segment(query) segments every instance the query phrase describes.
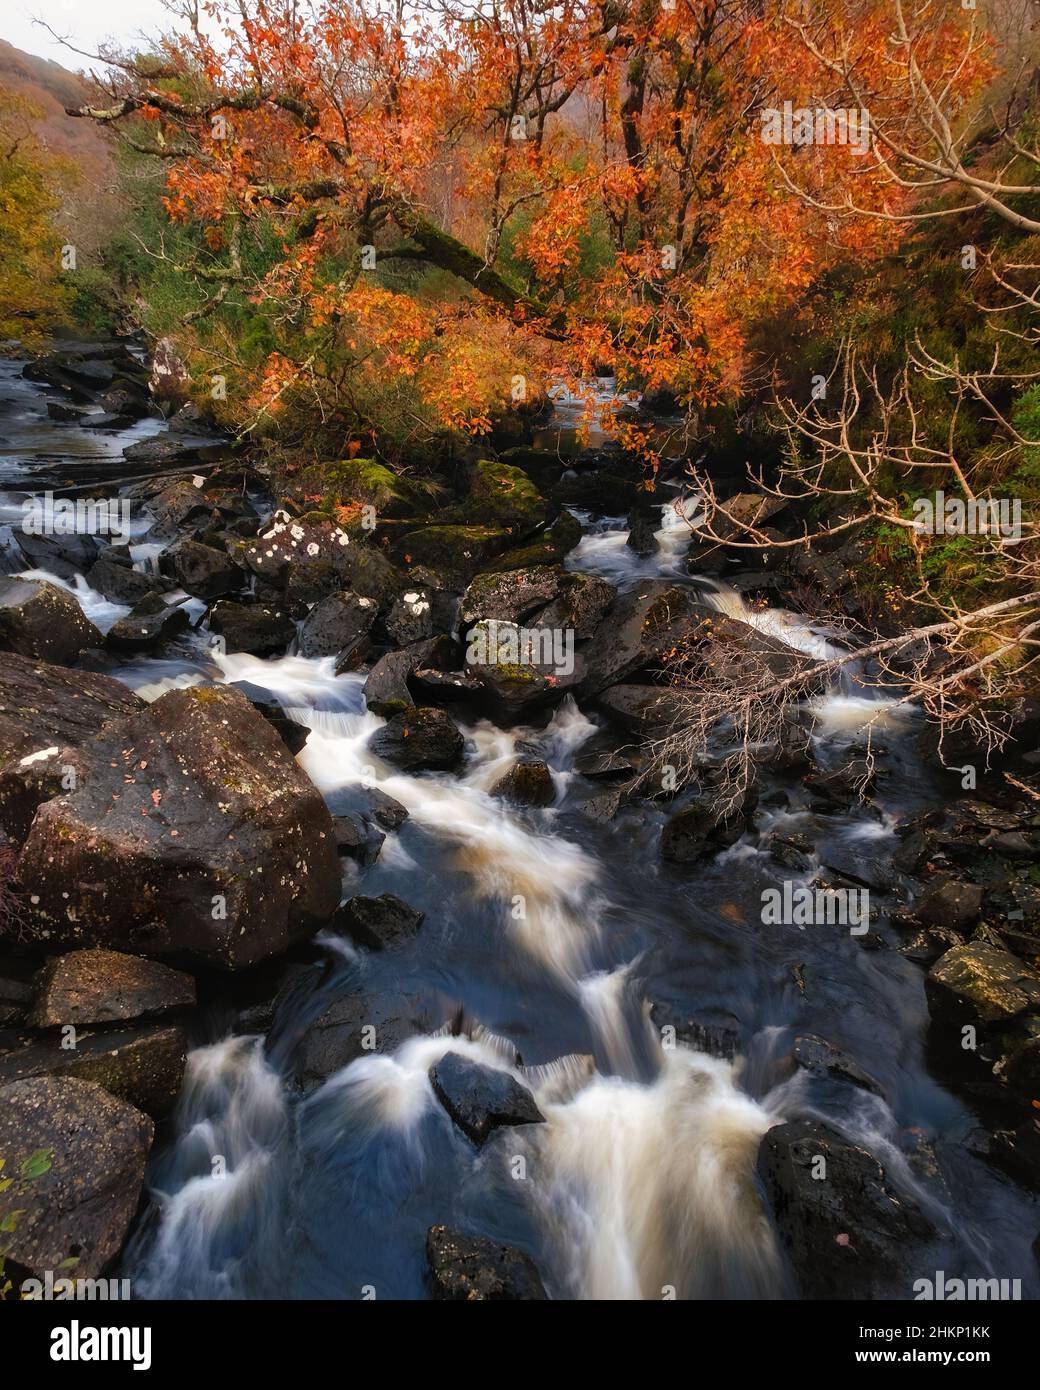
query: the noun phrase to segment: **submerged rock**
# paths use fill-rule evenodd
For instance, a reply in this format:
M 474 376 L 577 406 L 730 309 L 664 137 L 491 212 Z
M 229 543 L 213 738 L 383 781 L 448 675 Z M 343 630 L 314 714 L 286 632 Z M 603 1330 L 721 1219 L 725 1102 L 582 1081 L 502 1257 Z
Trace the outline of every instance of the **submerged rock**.
M 831 1043 L 815 1035 L 807 1034 L 796 1037 L 794 1045 L 794 1059 L 798 1065 L 816 1075 L 847 1082 L 878 1095 L 885 1094 L 882 1085 L 850 1057 Z
M 547 1296 L 535 1263 L 525 1252 L 482 1236 L 467 1235 L 443 1225 L 436 1225 L 429 1229 L 426 1246 L 427 1269 L 434 1299 L 440 1301 L 503 1301 L 544 1300 Z
M 703 857 L 735 843 L 744 832 L 755 803 L 752 793 L 744 792 L 731 807 L 723 808 L 709 796 L 702 797 L 674 814 L 666 823 L 662 831 L 660 851 L 663 858 L 674 863 L 693 863 Z
M 490 1067 L 450 1051 L 430 1069 L 429 1076 L 434 1092 L 454 1122 L 478 1146 L 484 1144 L 495 1128 L 545 1122 L 531 1092 L 507 1072 Z
M 15 1179 L 0 1195 L 0 1226 L 4 1227 L 5 1274 L 17 1283 L 27 1277 L 43 1278 L 45 1271 L 68 1270 L 75 1278 L 94 1278 L 103 1273 L 117 1255 L 137 1207 L 153 1133 L 152 1121 L 138 1110 L 114 1097 L 97 1084 L 70 1078 L 37 1077 L 0 1088 L 0 1151 L 5 1159 L 5 1176 Z

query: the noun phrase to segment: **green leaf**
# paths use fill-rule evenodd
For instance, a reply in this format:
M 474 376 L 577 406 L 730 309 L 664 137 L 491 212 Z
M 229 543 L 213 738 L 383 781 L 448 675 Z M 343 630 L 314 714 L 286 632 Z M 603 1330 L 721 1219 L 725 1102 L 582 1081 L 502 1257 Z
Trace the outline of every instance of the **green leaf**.
M 31 1180 L 39 1177 L 51 1169 L 54 1153 L 54 1149 L 39 1149 L 22 1163 L 21 1170 L 23 1178 Z

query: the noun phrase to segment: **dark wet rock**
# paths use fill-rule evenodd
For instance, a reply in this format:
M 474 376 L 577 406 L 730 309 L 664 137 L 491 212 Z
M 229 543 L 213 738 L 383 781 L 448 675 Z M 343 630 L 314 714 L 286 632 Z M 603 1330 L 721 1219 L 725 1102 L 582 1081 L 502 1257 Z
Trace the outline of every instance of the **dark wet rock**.
M 226 651 L 230 653 L 242 652 L 259 656 L 264 656 L 283 652 L 296 635 L 296 626 L 283 610 L 259 604 L 246 605 L 227 600 L 220 600 L 212 606 L 208 614 L 209 629 L 224 639 Z
M 531 1093 L 508 1072 L 487 1066 L 454 1052 L 449 1052 L 429 1070 L 429 1076 L 434 1092 L 456 1125 L 478 1146 L 484 1144 L 495 1128 L 545 1122 Z
M 101 645 L 102 637 L 95 625 L 88 620 L 76 600 L 61 588 L 43 581 L 0 576 L 0 650 L 58 663 L 73 662 L 82 650 Z
M 676 1042 L 695 1051 L 732 1061 L 741 1050 L 741 1032 L 738 1022 L 731 1016 L 721 1019 L 711 1019 L 703 1016 L 693 1017 L 684 1008 L 669 1001 L 657 1000 L 651 1006 L 650 1017 L 651 1022 L 660 1035 L 665 1048 L 673 1046 Z
M 338 853 L 356 860 L 361 867 L 367 867 L 376 861 L 386 837 L 378 830 L 368 816 L 357 812 L 333 817 L 333 830 Z
M 703 857 L 735 843 L 747 827 L 749 817 L 754 807 L 754 797 L 747 793 L 729 810 L 719 807 L 711 796 L 701 797 L 672 815 L 662 830 L 660 851 L 663 858 L 672 863 L 693 863 Z
M 807 834 L 789 831 L 782 833 L 775 833 L 769 837 L 767 844 L 772 859 L 777 863 L 796 872 L 804 872 L 812 866 L 812 844 Z
M 180 606 L 167 604 L 159 594 L 152 593 L 140 600 L 128 615 L 118 620 L 105 636 L 105 645 L 110 651 L 129 652 L 147 649 L 186 630 L 189 625 L 189 614 Z
M 973 1131 L 967 1142 L 967 1147 L 1019 1182 L 1040 1192 L 1040 1123 L 1030 1117 L 1014 1129 L 997 1131 L 990 1133 L 984 1130 Z
M 792 1265 L 802 1296 L 811 1299 L 882 1297 L 905 1271 L 914 1245 L 935 1235 L 928 1219 L 894 1192 L 878 1159 L 819 1121 L 799 1120 L 770 1128 L 761 1141 L 756 1168 L 773 1214 L 780 1241 Z
M 608 733 L 594 734 L 582 747 L 574 759 L 573 769 L 582 776 L 595 779 L 604 778 L 622 778 L 631 776 L 637 768 L 630 755 L 632 750 L 622 746 L 616 737 Z
M 232 561 L 224 550 L 189 539 L 180 542 L 160 556 L 160 565 L 165 573 L 171 574 L 185 591 L 195 597 L 210 600 L 232 593 L 241 588 L 244 582 L 243 572 Z
M 75 788 L 40 806 L 20 856 L 17 875 L 34 904 L 33 931 L 51 941 L 131 949 L 156 955 L 181 953 L 234 969 L 265 959 L 329 920 L 339 898 L 340 876 L 330 816 L 320 795 L 291 758 L 277 734 L 240 692 L 227 687 L 192 687 L 167 693 L 138 713 L 111 723 L 80 753 L 87 765 Z
M 656 533 L 660 526 L 660 511 L 651 512 L 644 508 L 638 506 L 630 512 L 628 518 L 629 531 L 626 540 L 626 546 L 634 551 L 636 555 L 644 558 L 656 554 L 660 548 Z
M 920 921 L 926 925 L 943 926 L 959 931 L 968 930 L 980 918 L 983 901 L 983 889 L 979 885 L 953 880 L 948 880 L 936 885 L 917 904 L 915 910 Z
M 35 1000 L 27 1021 L 31 1027 L 42 1029 L 73 1025 L 93 1025 L 131 1020 L 163 1014 L 193 1005 L 195 1001 L 195 984 L 191 976 L 155 961 L 102 949 L 86 949 L 69 952 L 46 965 L 35 982 Z
M 1040 1098 L 1040 1019 L 1036 1019 L 1034 1034 L 1024 1040 L 1012 1039 L 1007 1040 L 1008 1051 L 994 1066 L 994 1074 L 1014 1093 L 1027 1102 Z
M 375 755 L 408 772 L 429 770 L 444 771 L 454 769 L 461 762 L 464 746 L 463 736 L 449 716 L 440 709 L 414 706 L 394 716 L 370 738 L 368 746 Z
M 77 423 L 82 421 L 86 414 L 85 410 L 61 403 L 52 401 L 47 403 L 47 413 L 49 418 L 59 423 Z
M 1040 974 L 1010 953 L 988 944 L 972 941 L 954 947 L 943 955 L 932 968 L 925 982 L 933 1018 L 947 1018 L 956 1023 L 968 1017 L 990 1024 L 1010 1020 L 1030 1009 L 1040 1008 Z
M 408 645 L 431 638 L 435 631 L 434 611 L 432 597 L 425 588 L 408 589 L 394 602 L 385 620 L 386 633 L 396 645 Z
M 543 1300 L 547 1297 L 537 1266 L 525 1252 L 482 1236 L 467 1235 L 442 1225 L 430 1227 L 427 1237 L 426 1254 L 428 1277 L 434 1299 L 440 1301 L 520 1301 Z
M 481 573 L 475 577 L 463 596 L 460 609 L 460 622 L 468 625 L 484 619 L 492 619 L 517 624 L 532 616 L 558 596 L 566 580 L 566 573 L 558 566 L 540 565 L 506 571 Z
M 6 1275 L 17 1283 L 27 1277 L 42 1278 L 46 1272 L 72 1268 L 76 1278 L 96 1278 L 116 1257 L 136 1210 L 153 1133 L 152 1121 L 99 1086 L 85 1081 L 47 1076 L 13 1083 L 0 1089 L 0 1151 L 5 1157 L 5 1175 L 16 1179 L 0 1196 L 0 1224 L 12 1227 L 5 1237 Z
M 501 462 L 520 469 L 529 476 L 537 488 L 544 494 L 556 484 L 562 475 L 564 464 L 555 450 L 522 446 L 505 449 L 500 454 Z
M 756 761 L 758 767 L 787 776 L 802 776 L 816 770 L 810 731 L 792 722 L 785 722 L 776 741 L 764 750 Z
M 812 1074 L 846 1082 L 879 1095 L 884 1095 L 883 1087 L 851 1057 L 831 1043 L 815 1035 L 805 1034 L 795 1038 L 793 1053 L 796 1063 Z
M 598 629 L 588 656 L 583 691 L 591 695 L 624 681 L 627 676 L 659 665 L 668 652 L 695 633 L 709 612 L 686 587 L 657 580 L 647 580 L 628 593 L 619 595 Z
M 306 617 L 300 630 L 299 645 L 300 654 L 306 657 L 335 657 L 339 659 L 337 669 L 355 669 L 364 659 L 370 646 L 368 636 L 378 612 L 378 606 L 375 599 L 340 590 L 321 600 Z
M 366 792 L 370 814 L 385 830 L 397 830 L 408 818 L 409 813 L 406 807 L 392 797 L 378 789 L 373 788 Z
M 550 490 L 552 499 L 562 504 L 574 506 L 600 516 L 623 516 L 627 514 L 637 496 L 634 482 L 608 469 L 599 469 L 594 471 L 564 477 Z
M 18 568 L 40 569 L 68 582 L 74 583 L 77 575 L 90 569 L 98 555 L 99 543 L 94 536 L 77 532 L 64 535 L 33 535 L 19 529 L 16 535 L 18 548 L 27 559 L 29 564 Z
M 601 691 L 595 699 L 595 707 L 610 719 L 618 728 L 634 734 L 642 734 L 671 727 L 682 712 L 683 704 L 677 695 L 665 687 L 623 683 Z
M 857 803 L 871 791 L 875 778 L 875 771 L 865 759 L 853 759 L 844 765 L 835 769 L 814 771 L 803 780 L 813 802 L 825 810 L 839 809 L 844 810 Z
M 158 1119 L 171 1111 L 182 1086 L 186 1055 L 186 1038 L 183 1027 L 165 1024 L 146 1024 L 119 1029 L 75 1028 L 75 1048 L 67 1047 L 67 1038 L 52 1037 L 29 1040 L 7 1052 L 0 1052 L 0 1087 L 42 1076 L 67 1077 L 100 1085 L 109 1093 Z
M 963 938 L 951 928 L 937 927 L 929 927 L 920 931 L 905 945 L 899 948 L 899 954 L 921 965 L 932 965 L 944 954 L 953 947 L 963 943 Z
M 555 799 L 555 789 L 549 767 L 544 761 L 526 760 L 517 763 L 493 786 L 491 794 L 518 805 L 542 807 L 551 805 Z
M 606 790 L 586 798 L 580 802 L 577 809 L 591 821 L 602 824 L 608 823 L 614 819 L 617 814 L 621 804 L 621 793 L 616 790 Z
M 368 707 L 381 714 L 392 714 L 414 704 L 415 698 L 408 681 L 420 667 L 435 667 L 441 670 L 453 670 L 459 657 L 455 644 L 445 637 L 437 637 L 402 648 L 381 657 L 373 667 L 365 683 L 363 692 Z
M 291 755 L 295 757 L 306 744 L 310 734 L 309 728 L 284 714 L 279 707 L 268 704 L 261 704 L 251 701 L 253 705 L 278 734 Z
M 359 1057 L 375 1054 L 390 1055 L 412 1036 L 429 1031 L 433 1023 L 417 996 L 404 992 L 393 994 L 383 990 L 376 997 L 359 990 L 335 1000 L 308 1029 L 302 1041 L 296 1064 L 296 1077 L 301 1086 L 308 1089 L 323 1081 Z
M 557 597 L 538 613 L 538 621 L 541 625 L 573 631 L 576 640 L 581 641 L 593 637 L 605 615 L 610 611 L 617 595 L 616 588 L 598 576 L 568 572 Z
M 169 590 L 174 586 L 168 578 L 159 574 L 134 569 L 129 563 L 119 563 L 108 553 L 98 558 L 85 575 L 87 584 L 115 603 L 133 605 L 152 594 Z
M 332 929 L 349 934 L 360 944 L 374 951 L 394 946 L 415 937 L 426 915 L 392 893 L 385 893 L 377 897 L 354 896 L 339 908 L 332 922 Z
M 580 541 L 583 533 L 581 523 L 570 512 L 563 510 L 550 527 L 540 530 L 523 546 L 507 549 L 505 553 L 488 564 L 487 569 L 506 571 L 539 565 L 553 565 L 561 562 Z
M 123 456 L 129 463 L 151 465 L 190 466 L 215 457 L 224 450 L 225 446 L 209 437 L 191 433 L 170 430 L 127 446 L 123 451 Z

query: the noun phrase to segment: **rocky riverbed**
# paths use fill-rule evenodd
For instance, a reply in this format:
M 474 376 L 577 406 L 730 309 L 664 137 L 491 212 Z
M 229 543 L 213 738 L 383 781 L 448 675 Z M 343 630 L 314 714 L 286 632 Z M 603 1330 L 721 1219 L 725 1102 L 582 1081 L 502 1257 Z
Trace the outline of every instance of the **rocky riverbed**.
M 855 556 L 836 550 L 811 563 L 699 546 L 670 505 L 641 499 L 639 466 L 606 443 L 582 450 L 553 427 L 408 479 L 360 457 L 280 479 L 205 430 L 190 409 L 166 419 L 139 350 L 74 344 L 31 363 L 0 362 L 0 1118 L 0 1253 L 13 1286 L 49 1271 L 128 1276 L 137 1297 L 523 1298 L 912 1297 L 921 1278 L 1010 1279 L 1037 1297 L 1040 1163 L 1040 786 L 1036 711 L 1016 710 L 1015 738 L 998 766 L 963 749 L 972 777 L 946 770 L 923 718 L 856 680 L 826 692 L 792 718 L 738 807 L 720 818 L 703 790 L 653 784 L 644 747 L 673 713 L 661 668 L 678 643 L 695 649 L 708 628 L 787 671 L 841 640 L 799 614 L 812 593 L 856 605 Z M 860 925 L 766 921 L 768 890 L 867 892 L 870 914 Z M 531 660 L 530 632 L 571 635 Z M 679 461 L 662 469 L 663 498 L 682 489 Z

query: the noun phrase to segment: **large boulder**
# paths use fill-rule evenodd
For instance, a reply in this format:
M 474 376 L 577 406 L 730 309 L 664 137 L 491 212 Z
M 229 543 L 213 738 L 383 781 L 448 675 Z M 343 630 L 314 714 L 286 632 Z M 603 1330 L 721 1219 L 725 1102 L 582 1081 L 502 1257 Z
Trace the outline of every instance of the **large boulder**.
M 486 572 L 476 576 L 463 595 L 460 611 L 460 620 L 467 625 L 483 619 L 493 619 L 518 624 L 544 607 L 558 595 L 566 578 L 566 572 L 557 566 L 540 565 L 501 572 Z
M 456 508 L 457 520 L 501 527 L 522 534 L 529 532 L 546 520 L 546 505 L 530 477 L 520 469 L 498 461 L 480 460 L 475 465 L 467 498 Z
M 454 1122 L 474 1144 L 483 1146 L 495 1128 L 541 1123 L 544 1119 L 530 1091 L 508 1072 L 486 1066 L 454 1052 L 449 1052 L 430 1068 L 429 1079 L 434 1092 Z
M 556 792 L 550 769 L 544 761 L 533 759 L 521 759 L 492 787 L 491 794 L 518 805 L 544 807 L 554 804 Z
M 166 1013 L 195 1004 L 195 985 L 191 976 L 158 962 L 104 949 L 84 949 L 70 952 L 55 959 L 43 968 L 35 982 L 35 999 L 27 1021 L 29 1026 L 40 1029 L 119 1022 Z
M 157 954 L 181 953 L 234 970 L 280 951 L 330 918 L 340 898 L 340 875 L 330 815 L 320 795 L 298 767 L 275 730 L 238 690 L 197 686 L 166 693 L 140 713 L 109 724 L 80 756 L 85 761 L 75 789 L 44 803 L 37 812 L 19 859 L 18 876 L 34 907 L 33 928 L 42 938 L 77 945 L 99 945 Z
M 452 770 L 461 762 L 464 746 L 463 736 L 449 716 L 442 710 L 432 707 L 413 707 L 395 715 L 370 738 L 368 746 L 373 753 L 407 772 L 430 770 L 439 771 Z
M 426 1247 L 427 1271 L 434 1301 L 513 1301 L 544 1300 L 547 1296 L 538 1270 L 531 1257 L 519 1249 L 482 1236 L 468 1235 L 443 1225 L 435 1225 L 428 1230 Z
M 660 850 L 663 858 L 674 863 L 691 863 L 735 843 L 746 829 L 750 815 L 754 807 L 754 797 L 747 793 L 739 795 L 731 805 L 722 805 L 710 794 L 700 797 L 670 817 L 662 830 Z
M 74 661 L 83 649 L 102 646 L 102 634 L 85 616 L 78 602 L 62 588 L 40 580 L 28 580 L 12 576 L 0 578 L 0 649 L 23 656 L 61 663 Z
M 63 751 L 90 742 L 107 722 L 141 708 L 143 703 L 117 680 L 104 675 L 70 670 L 8 654 L 0 664 L 0 829 L 19 843 L 25 838 L 38 805 L 61 791 L 63 782 L 67 784 L 70 764 Z
M 303 472 L 300 489 L 309 497 L 319 497 L 323 507 L 369 506 L 381 517 L 403 517 L 425 510 L 427 503 L 422 490 L 411 480 L 394 473 L 384 465 L 370 458 L 356 458 L 312 465 Z
M 889 1186 L 883 1167 L 873 1155 L 819 1121 L 799 1120 L 773 1127 L 762 1137 L 756 1168 L 772 1212 L 781 1244 L 791 1263 L 803 1297 L 811 1299 L 853 1299 L 909 1294 L 910 1281 L 904 1274 L 914 1246 L 935 1234 L 928 1220 Z
M 151 594 L 172 589 L 173 581 L 159 574 L 135 569 L 129 563 L 123 564 L 106 554 L 99 557 L 87 572 L 86 581 L 91 588 L 99 592 L 114 603 L 134 605 Z
M 92 1082 L 45 1076 L 13 1083 L 0 1089 L 0 1152 L 5 1160 L 4 1177 L 14 1179 L 0 1194 L 0 1229 L 4 1229 L 5 1275 L 16 1283 L 28 1277 L 43 1279 L 45 1272 L 62 1270 L 77 1278 L 97 1278 L 118 1254 L 137 1207 L 153 1133 L 152 1120 Z

